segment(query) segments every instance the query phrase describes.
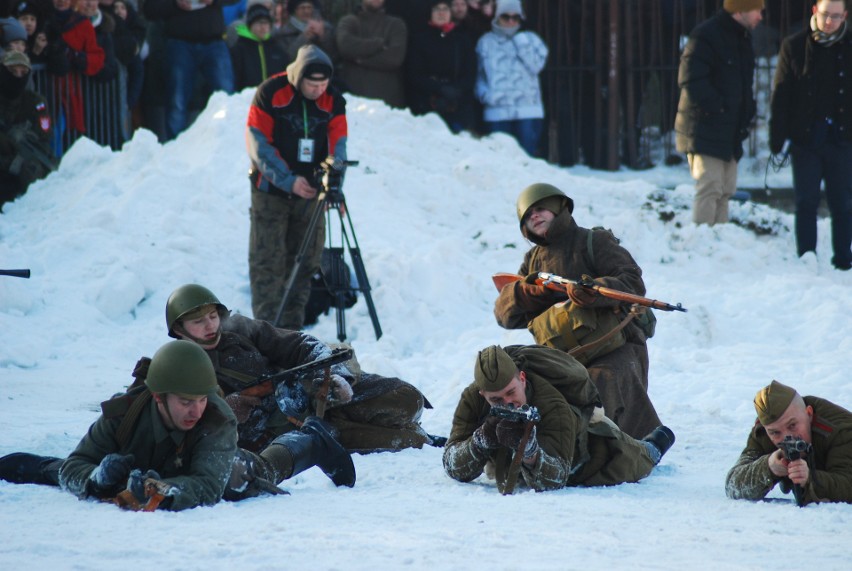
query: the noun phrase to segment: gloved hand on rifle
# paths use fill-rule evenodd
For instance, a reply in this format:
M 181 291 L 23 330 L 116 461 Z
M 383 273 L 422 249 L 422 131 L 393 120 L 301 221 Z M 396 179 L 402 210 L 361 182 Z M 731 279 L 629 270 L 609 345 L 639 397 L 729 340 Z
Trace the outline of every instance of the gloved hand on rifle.
M 160 480 L 161 476 L 155 470 L 149 470 L 143 473 L 140 469 L 134 469 L 131 472 L 127 481 L 127 489 L 131 491 L 136 500 L 143 504 L 148 500 L 145 488 L 145 481 L 150 478 L 156 480 Z
M 549 306 L 561 301 L 565 301 L 566 295 L 556 290 L 548 288 L 547 286 L 538 284 L 539 276 L 538 272 L 532 272 L 527 275 L 521 283 L 522 287 L 520 294 L 526 300 L 519 300 L 521 304 L 530 306 L 543 304 Z
M 525 431 L 525 423 L 503 419 L 499 423 L 496 428 L 497 439 L 500 444 L 516 451 L 520 444 Z M 523 459 L 526 461 L 532 461 L 539 451 L 539 446 L 536 436 L 536 427 L 533 426 L 523 452 Z
M 489 451 L 497 449 L 500 445 L 496 431 L 501 419 L 495 416 L 488 415 L 482 425 L 475 430 L 472 436 L 472 440 L 475 446 L 482 450 Z
M 566 286 L 567 293 L 570 300 L 578 307 L 587 307 L 594 303 L 598 296 L 596 290 L 572 283 Z M 592 281 L 591 277 L 587 275 L 582 276 L 583 281 Z
M 341 376 L 337 374 L 331 374 L 330 377 L 328 392 L 326 399 L 327 407 L 330 408 L 347 404 L 353 399 L 353 390 L 350 384 Z M 311 394 L 314 399 L 315 409 L 319 397 L 319 393 L 326 377 L 315 378 L 311 383 Z
M 116 453 L 111 453 L 104 457 L 99 464 L 92 472 L 89 477 L 88 488 L 91 494 L 99 498 L 108 497 L 118 492 L 124 486 L 133 467 L 134 457 L 132 454 L 123 455 Z

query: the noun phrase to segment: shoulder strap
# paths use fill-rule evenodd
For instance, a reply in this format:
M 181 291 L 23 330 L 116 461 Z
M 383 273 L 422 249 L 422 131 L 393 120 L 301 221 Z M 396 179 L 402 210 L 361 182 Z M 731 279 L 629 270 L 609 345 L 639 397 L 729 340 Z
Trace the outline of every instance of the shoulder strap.
M 107 418 L 123 417 L 116 432 L 116 438 L 121 449 L 129 442 L 131 434 L 140 415 L 152 398 L 151 392 L 146 387 L 142 390 L 135 390 L 100 404 L 104 415 Z

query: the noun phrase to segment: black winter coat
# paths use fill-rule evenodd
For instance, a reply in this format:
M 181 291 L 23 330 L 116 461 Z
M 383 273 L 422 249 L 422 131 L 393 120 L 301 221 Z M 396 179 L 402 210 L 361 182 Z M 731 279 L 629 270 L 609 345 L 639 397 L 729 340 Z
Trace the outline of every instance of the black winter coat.
M 742 141 L 748 136 L 748 129 L 756 110 L 752 85 L 755 66 L 750 32 L 725 11 L 721 11 L 694 29 L 681 57 L 678 79 L 681 92 L 675 124 L 677 151 L 705 155 L 724 160 L 739 160 L 743 154 Z
M 798 145 L 808 145 L 811 141 L 813 126 L 827 117 L 831 117 L 835 126 L 834 133 L 843 141 L 852 141 L 852 65 L 852 35 L 848 31 L 842 39 L 830 47 L 821 47 L 811 37 L 810 32 L 806 30 L 786 38 L 782 43 L 775 75 L 769 126 L 770 148 L 774 154 L 780 152 L 787 139 Z M 818 66 L 814 63 L 818 55 L 835 59 L 836 65 Z M 816 102 L 829 100 L 834 97 L 834 107 L 821 106 Z M 820 90 L 824 93 L 825 97 L 819 97 Z

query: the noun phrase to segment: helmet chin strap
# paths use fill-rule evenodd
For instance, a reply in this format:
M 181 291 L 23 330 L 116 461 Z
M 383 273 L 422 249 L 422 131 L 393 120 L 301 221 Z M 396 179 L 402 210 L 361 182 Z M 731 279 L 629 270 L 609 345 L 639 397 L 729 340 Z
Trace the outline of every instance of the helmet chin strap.
M 170 411 L 167 397 L 168 393 L 160 393 L 155 395 L 157 401 L 162 407 L 165 411 L 167 418 L 172 427 L 166 427 L 172 430 L 177 429 L 177 426 Z

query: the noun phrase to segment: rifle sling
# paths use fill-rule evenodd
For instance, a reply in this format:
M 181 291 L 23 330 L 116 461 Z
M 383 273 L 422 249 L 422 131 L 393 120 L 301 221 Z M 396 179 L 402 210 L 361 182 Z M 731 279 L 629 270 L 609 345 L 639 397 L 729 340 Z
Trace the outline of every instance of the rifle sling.
M 585 345 L 579 345 L 568 351 L 568 354 L 574 357 L 579 354 L 589 351 L 605 343 L 616 334 L 627 326 L 637 315 L 632 309 L 625 318 L 614 328 L 597 340 Z
M 124 448 L 128 443 L 140 414 L 152 399 L 152 393 L 147 388 L 134 398 L 127 411 L 124 415 L 116 432 L 116 440 L 118 441 L 120 448 Z

